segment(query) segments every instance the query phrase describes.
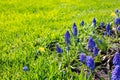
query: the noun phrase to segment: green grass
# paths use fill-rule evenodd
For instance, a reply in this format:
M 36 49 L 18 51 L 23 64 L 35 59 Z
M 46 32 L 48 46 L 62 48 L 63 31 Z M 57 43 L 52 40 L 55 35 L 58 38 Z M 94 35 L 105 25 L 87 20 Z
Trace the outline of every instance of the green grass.
M 80 77 L 76 73 L 72 73 L 69 68 L 61 72 L 58 70 L 59 64 L 58 56 L 56 52 L 54 51 L 51 53 L 49 50 L 45 49 L 45 52 L 40 52 L 39 57 L 35 62 L 34 57 L 34 56 L 39 47 L 46 47 L 46 45 L 52 41 L 56 41 L 63 42 L 63 37 L 66 30 L 68 30 L 68 27 L 72 27 L 73 22 L 74 23 L 75 21 L 80 31 L 80 35 L 79 37 L 83 39 L 83 38 L 87 39 L 89 35 L 82 32 L 83 29 L 79 26 L 80 21 L 84 19 L 86 25 L 88 26 L 88 34 L 89 32 L 89 26 L 93 17 L 97 18 L 97 22 L 99 25 L 99 22 L 103 21 L 106 23 L 113 21 L 114 17 L 110 16 L 112 12 L 116 9 L 120 9 L 120 1 L 118 0 L 103 0 L 105 1 L 99 0 L 70 0 L 72 1 L 66 0 L 67 1 L 61 0 L 32 0 L 26 0 L 28 1 L 22 0 L 0 0 L 0 80 L 10 80 L 8 79 L 15 80 L 19 79 L 26 80 L 26 79 L 31 80 L 29 79 L 36 80 L 34 79 L 44 80 L 46 79 L 51 80 L 62 79 L 69 80 L 71 75 L 71 79 L 77 79 Z M 24 72 L 22 69 L 24 65 L 29 65 L 29 69 L 31 69 L 27 72 Z M 66 54 L 64 51 L 63 56 L 63 63 L 66 63 Z M 71 59 L 75 59 L 75 52 L 71 50 L 72 55 Z M 39 43 L 39 45 L 35 46 L 33 46 L 37 43 Z M 60 45 L 63 47 L 64 49 L 64 45 Z

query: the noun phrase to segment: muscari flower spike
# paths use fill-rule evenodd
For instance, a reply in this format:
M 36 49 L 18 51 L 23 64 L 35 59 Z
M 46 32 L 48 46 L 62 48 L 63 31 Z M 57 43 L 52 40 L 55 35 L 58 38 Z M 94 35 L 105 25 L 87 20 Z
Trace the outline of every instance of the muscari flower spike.
M 23 69 L 24 71 L 28 71 L 28 67 L 26 66 L 24 66 Z
M 60 54 L 64 51 L 60 48 L 59 44 L 56 44 L 56 50 L 58 54 Z
M 75 23 L 74 23 L 72 28 L 73 32 L 73 35 L 76 36 L 77 36 L 77 27 Z
M 118 32 L 120 32 L 120 26 L 118 26 L 117 29 Z
M 109 36 L 113 33 L 111 32 L 113 31 L 109 30 L 108 35 Z
M 115 13 L 118 13 L 120 11 L 117 9 L 116 8 Z
M 103 27 L 104 26 L 104 22 L 101 22 L 100 25 L 100 27 Z
M 95 66 L 94 59 L 93 60 L 92 56 L 88 56 L 86 59 L 86 65 L 90 70 L 94 70 Z
M 107 24 L 106 27 L 106 32 L 109 32 L 110 28 L 110 24 Z
M 116 18 L 114 22 L 115 25 L 120 25 L 120 18 Z
M 94 17 L 92 21 L 93 26 L 96 26 L 96 19 Z
M 93 39 L 91 38 L 93 37 L 89 37 L 88 44 L 88 49 L 93 49 L 96 45 Z
M 112 70 L 111 80 L 120 80 L 120 66 L 118 65 L 116 66 L 115 67 L 113 71 Z
M 80 26 L 84 26 L 84 21 L 82 20 L 80 24 Z
M 120 56 L 119 52 L 117 52 L 114 54 L 113 63 L 115 65 L 120 65 Z
M 95 56 L 98 55 L 99 49 L 96 47 L 94 47 L 93 52 L 94 57 Z
M 69 31 L 66 31 L 65 36 L 64 34 L 65 43 L 68 44 L 70 43 L 70 35 Z
M 86 61 L 86 55 L 83 53 L 81 53 L 79 57 L 80 62 L 85 63 Z

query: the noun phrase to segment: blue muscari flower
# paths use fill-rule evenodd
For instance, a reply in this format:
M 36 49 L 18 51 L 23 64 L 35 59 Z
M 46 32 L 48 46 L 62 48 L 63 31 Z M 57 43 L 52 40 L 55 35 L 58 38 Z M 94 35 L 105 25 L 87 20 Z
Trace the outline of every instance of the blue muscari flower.
M 104 26 L 104 22 L 101 22 L 100 25 L 100 27 L 103 27 Z
M 111 32 L 113 31 L 109 30 L 108 35 L 109 36 L 113 33 Z
M 82 20 L 80 24 L 80 26 L 84 26 L 84 21 Z
M 101 45 L 102 44 L 102 40 L 99 39 L 98 41 Z
M 120 65 L 120 56 L 119 52 L 117 52 L 114 54 L 113 63 L 115 65 Z
M 64 34 L 65 43 L 68 44 L 70 43 L 70 35 L 69 31 L 66 31 L 65 36 Z
M 56 49 L 57 53 L 61 54 L 63 51 L 60 47 L 58 43 L 56 46 Z
M 112 72 L 111 80 L 120 80 L 120 66 L 118 65 L 116 66 L 115 66 L 114 70 Z
M 88 56 L 86 59 L 86 65 L 90 70 L 94 70 L 95 66 L 94 59 L 93 60 L 92 56 Z
M 77 27 L 75 22 L 73 25 L 73 28 L 76 28 Z
M 93 52 L 94 57 L 95 56 L 98 55 L 99 49 L 96 47 L 94 47 Z
M 118 26 L 117 29 L 118 32 L 120 32 L 120 26 Z
M 83 53 L 81 53 L 79 57 L 80 62 L 85 63 L 86 61 L 86 55 Z
M 93 49 L 96 45 L 93 39 L 91 38 L 93 37 L 89 37 L 88 44 L 88 49 Z
M 106 32 L 109 32 L 110 28 L 110 24 L 107 24 L 106 27 Z
M 96 19 L 94 17 L 92 21 L 93 26 L 96 26 Z
M 120 11 L 117 9 L 116 8 L 115 13 L 118 13 Z
M 77 27 L 75 23 L 74 23 L 72 28 L 73 32 L 73 35 L 76 36 L 77 36 Z
M 114 22 L 115 25 L 119 25 L 120 23 L 120 18 L 116 18 Z
M 24 66 L 23 69 L 24 71 L 28 71 L 28 67 L 26 66 Z

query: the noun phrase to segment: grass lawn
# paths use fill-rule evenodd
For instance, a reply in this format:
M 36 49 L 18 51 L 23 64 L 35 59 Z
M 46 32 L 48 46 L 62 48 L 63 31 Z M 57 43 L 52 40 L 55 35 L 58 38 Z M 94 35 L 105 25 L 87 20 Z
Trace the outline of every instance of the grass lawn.
M 115 11 L 116 9 L 120 9 L 120 0 L 67 0 L 16 0 L 0 0 L 0 80 L 15 80 L 19 79 L 24 80 L 37 80 L 35 79 L 44 80 L 60 80 L 62 79 L 67 80 L 74 79 L 78 80 L 79 79 L 81 80 L 79 75 L 76 73 L 72 72 L 69 68 L 62 71 L 59 70 L 59 64 L 62 59 L 62 64 L 66 64 L 66 56 L 65 45 L 63 44 L 64 40 L 64 35 L 67 29 L 68 31 L 70 26 L 71 29 L 74 22 L 76 23 L 79 30 L 79 38 L 84 41 L 83 45 L 87 43 L 87 40 L 89 36 L 90 31 L 89 27 L 92 23 L 92 19 L 95 17 L 97 21 L 97 26 L 102 20 L 106 24 L 113 21 L 115 17 L 116 16 L 111 16 L 111 13 Z M 51 51 L 47 48 L 45 47 L 51 43 L 52 42 L 57 42 L 61 44 L 60 46 L 64 49 L 63 55 L 62 56 L 63 58 L 58 57 L 58 56 L 55 50 Z M 72 47 L 71 50 L 71 60 L 75 59 L 76 57 L 76 53 L 74 47 Z M 83 29 L 81 26 L 80 28 L 80 23 L 83 19 L 84 20 L 86 25 Z M 23 66 L 27 66 L 29 67 L 29 71 L 23 71 Z M 35 61 L 34 58 L 37 53 L 38 53 L 38 57 Z M 84 28 L 85 28 L 86 29 L 86 33 L 83 32 Z

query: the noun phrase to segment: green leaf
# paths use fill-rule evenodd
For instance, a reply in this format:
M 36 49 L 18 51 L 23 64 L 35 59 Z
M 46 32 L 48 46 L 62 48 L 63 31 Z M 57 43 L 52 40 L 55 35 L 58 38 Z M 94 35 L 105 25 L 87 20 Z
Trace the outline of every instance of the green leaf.
M 92 80 L 92 74 L 91 72 L 87 80 Z

